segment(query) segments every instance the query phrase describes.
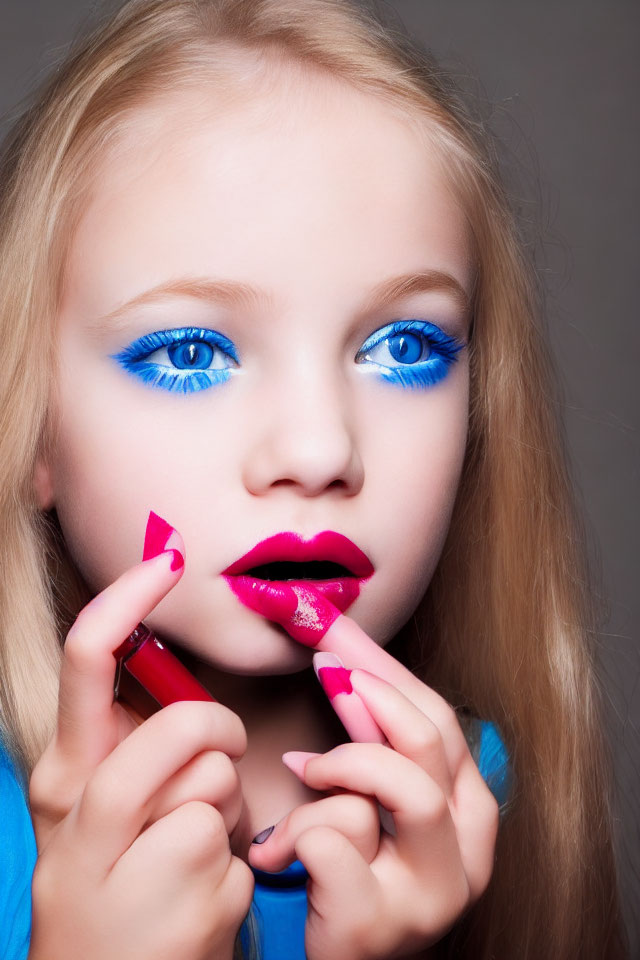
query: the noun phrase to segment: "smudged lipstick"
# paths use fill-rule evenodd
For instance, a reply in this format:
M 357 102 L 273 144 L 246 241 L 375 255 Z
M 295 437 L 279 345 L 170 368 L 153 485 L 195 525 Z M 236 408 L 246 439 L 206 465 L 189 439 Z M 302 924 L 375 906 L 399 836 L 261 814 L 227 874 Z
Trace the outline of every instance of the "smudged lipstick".
M 331 531 L 324 531 L 307 540 L 295 533 L 283 532 L 262 541 L 224 570 L 222 574 L 231 589 L 244 604 L 274 620 L 280 620 L 285 610 L 291 617 L 300 605 L 307 587 L 311 585 L 339 611 L 344 612 L 358 597 L 361 586 L 374 573 L 374 566 L 364 552 L 345 536 Z M 273 617 L 264 611 L 273 606 Z

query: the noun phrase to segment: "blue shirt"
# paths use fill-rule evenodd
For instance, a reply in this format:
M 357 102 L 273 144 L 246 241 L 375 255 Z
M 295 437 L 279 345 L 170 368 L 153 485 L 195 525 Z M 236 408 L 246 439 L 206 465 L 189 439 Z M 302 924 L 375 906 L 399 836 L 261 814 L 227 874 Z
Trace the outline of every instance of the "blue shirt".
M 0 956 L 6 960 L 24 960 L 28 954 L 31 923 L 31 878 L 36 858 L 36 843 L 25 797 L 26 785 L 22 782 L 6 749 L 0 740 Z
M 0 742 L 0 955 L 5 960 L 27 960 L 31 922 L 31 879 L 36 859 L 36 845 L 26 800 L 26 785 L 19 775 L 4 745 Z M 262 960 L 305 960 L 304 931 L 307 910 L 306 883 L 308 875 L 301 861 L 296 861 L 279 874 L 267 874 L 254 869 L 256 883 L 251 913 L 258 926 Z M 482 775 L 503 810 L 510 794 L 511 774 L 507 753 L 496 726 L 492 722 L 481 721 L 478 747 L 472 751 Z M 242 943 L 248 943 L 246 924 L 241 932 Z

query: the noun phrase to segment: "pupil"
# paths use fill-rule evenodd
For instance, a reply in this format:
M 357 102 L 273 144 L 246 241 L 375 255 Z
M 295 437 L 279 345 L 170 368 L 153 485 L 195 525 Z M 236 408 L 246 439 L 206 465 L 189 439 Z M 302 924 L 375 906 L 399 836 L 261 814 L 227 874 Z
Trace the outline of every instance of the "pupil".
M 387 340 L 389 350 L 394 360 L 404 363 L 415 363 L 421 358 L 423 346 L 421 338 L 411 333 L 395 334 Z
M 168 347 L 168 353 L 171 360 L 177 367 L 183 369 L 187 367 L 199 369 L 205 369 L 210 365 L 213 354 L 212 348 L 209 344 L 202 342 L 192 342 L 188 343 L 175 344 Z

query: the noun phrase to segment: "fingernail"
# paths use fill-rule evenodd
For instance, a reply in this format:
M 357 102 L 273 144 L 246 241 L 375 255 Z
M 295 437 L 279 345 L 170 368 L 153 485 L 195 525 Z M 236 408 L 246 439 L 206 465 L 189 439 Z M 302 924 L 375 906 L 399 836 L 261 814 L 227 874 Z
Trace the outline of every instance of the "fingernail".
M 171 570 L 175 571 L 184 566 L 184 545 L 179 532 L 165 520 L 153 511 L 150 511 L 146 527 L 142 560 L 145 561 L 153 558 L 163 553 L 171 553 Z M 167 544 L 172 537 L 182 550 L 172 547 L 167 549 Z
M 260 832 L 253 838 L 252 843 L 257 845 L 262 844 L 267 840 L 275 829 L 275 824 L 266 828 Z
M 301 779 L 304 779 L 306 763 L 312 758 L 322 755 L 314 752 L 292 751 L 288 751 L 282 755 L 282 762 L 297 776 Z
M 339 693 L 351 694 L 353 690 L 350 677 L 352 672 L 345 668 L 343 663 L 335 654 L 327 652 L 319 652 L 313 655 L 314 670 L 319 681 L 328 697 L 332 701 Z
M 172 555 L 170 568 L 172 571 L 176 571 L 184 566 L 184 558 L 180 551 L 174 548 L 166 551 L 163 551 Z

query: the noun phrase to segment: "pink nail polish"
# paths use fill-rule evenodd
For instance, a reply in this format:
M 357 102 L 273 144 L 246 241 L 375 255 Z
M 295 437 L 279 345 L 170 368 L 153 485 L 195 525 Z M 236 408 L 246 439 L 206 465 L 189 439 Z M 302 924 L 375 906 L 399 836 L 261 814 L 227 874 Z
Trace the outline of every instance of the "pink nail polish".
M 165 552 L 172 554 L 172 557 L 170 567 L 171 571 L 176 571 L 180 569 L 184 566 L 184 558 L 180 552 L 176 548 L 172 548 Z
M 171 553 L 171 562 L 170 569 L 175 572 L 184 566 L 184 558 L 181 552 L 175 548 L 166 549 L 166 545 L 173 533 L 177 533 L 174 528 L 158 515 L 150 510 L 147 524 L 143 549 L 143 561 L 154 558 L 164 552 Z
M 322 755 L 318 753 L 298 751 L 288 751 L 282 755 L 282 761 L 293 773 L 301 779 L 304 779 L 304 773 L 306 765 L 309 759 Z
M 158 515 L 154 512 L 150 511 L 147 523 L 142 557 L 143 561 L 150 559 L 158 555 L 164 551 L 165 546 L 173 532 L 174 528 Z
M 272 584 L 247 576 L 225 576 L 225 580 L 238 598 L 244 605 L 284 627 L 293 639 L 304 645 L 314 647 L 319 643 L 329 627 L 340 614 L 339 609 L 312 587 L 296 583 L 290 586 L 285 584 Z
M 315 673 L 325 692 L 331 701 L 340 693 L 350 694 L 354 691 L 350 679 L 351 671 L 346 669 L 338 657 L 328 652 L 319 652 L 314 655 L 313 662 Z

